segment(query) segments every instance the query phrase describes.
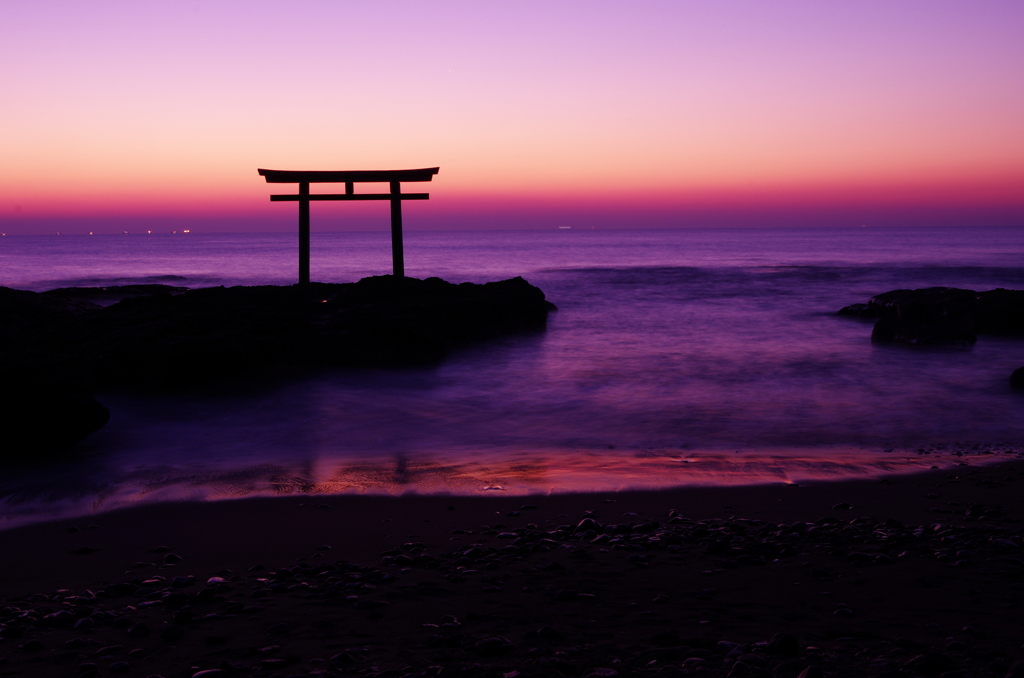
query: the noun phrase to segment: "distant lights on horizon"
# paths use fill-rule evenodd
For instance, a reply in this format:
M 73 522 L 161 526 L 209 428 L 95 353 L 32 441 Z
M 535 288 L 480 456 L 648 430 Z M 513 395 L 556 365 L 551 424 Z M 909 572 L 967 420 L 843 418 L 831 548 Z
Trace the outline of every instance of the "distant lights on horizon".
M 122 233 L 126 236 L 130 236 L 132 231 L 128 230 L 123 230 Z M 184 234 L 190 234 L 191 230 L 190 228 L 186 228 L 181 231 Z M 145 233 L 148 236 L 152 236 L 154 231 L 150 230 L 146 230 Z M 178 236 L 178 231 L 172 229 L 171 234 L 173 236 Z M 90 230 L 89 233 L 90 236 L 96 236 L 95 231 Z M 57 236 L 61 235 L 59 229 L 56 233 Z M 8 234 L 1 234 L 5 236 Z
M 190 229 L 183 229 L 181 232 L 184 234 L 189 234 L 191 233 Z M 9 234 L 6 232 L 0 232 L 0 237 L 7 237 Z M 54 232 L 56 236 L 63 236 L 61 231 Z M 95 235 L 94 231 L 89 231 L 88 235 L 92 236 Z M 128 235 L 131 233 L 128 231 L 123 231 L 123 234 Z M 174 230 L 176 231 L 171 231 L 171 234 L 178 234 L 178 231 Z M 152 234 L 151 230 L 146 233 L 148 234 Z

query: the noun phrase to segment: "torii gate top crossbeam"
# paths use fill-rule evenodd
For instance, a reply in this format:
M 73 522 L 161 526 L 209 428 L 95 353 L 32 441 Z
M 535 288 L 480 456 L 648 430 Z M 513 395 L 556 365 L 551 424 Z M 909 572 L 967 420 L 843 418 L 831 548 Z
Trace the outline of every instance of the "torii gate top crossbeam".
M 304 171 L 258 169 L 258 174 L 264 177 L 267 183 L 295 183 L 299 185 L 298 194 L 270 195 L 271 201 L 299 201 L 299 283 L 304 284 L 309 283 L 309 202 L 314 201 L 336 201 L 389 200 L 391 204 L 391 222 L 394 274 L 397 278 L 404 276 L 404 256 L 403 252 L 401 204 L 402 200 L 425 200 L 430 198 L 428 193 L 401 193 L 401 182 L 429 182 L 439 171 L 439 167 L 431 168 L 396 170 Z M 345 194 L 309 194 L 310 183 L 345 183 Z M 389 193 L 354 193 L 354 185 L 358 183 L 389 183 Z
M 420 182 L 431 181 L 433 176 L 439 172 L 439 167 L 432 168 L 397 170 L 364 170 L 342 171 L 298 171 L 258 169 L 259 175 L 264 176 L 267 183 L 336 183 L 359 182 L 376 182 L 380 183 L 396 181 Z

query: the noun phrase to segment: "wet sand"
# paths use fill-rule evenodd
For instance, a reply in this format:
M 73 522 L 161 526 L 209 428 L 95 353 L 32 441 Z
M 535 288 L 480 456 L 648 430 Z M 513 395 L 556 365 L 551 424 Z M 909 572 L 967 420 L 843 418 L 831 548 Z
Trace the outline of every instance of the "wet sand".
M 156 504 L 1 531 L 0 675 L 53 676 L 115 675 L 181 677 L 222 675 L 539 676 L 679 675 L 813 677 L 922 675 L 1004 676 L 1021 655 L 1024 627 L 1019 607 L 1024 574 L 1024 462 L 1009 459 L 917 474 L 797 486 L 707 487 L 660 491 L 516 497 L 300 495 L 205 503 Z

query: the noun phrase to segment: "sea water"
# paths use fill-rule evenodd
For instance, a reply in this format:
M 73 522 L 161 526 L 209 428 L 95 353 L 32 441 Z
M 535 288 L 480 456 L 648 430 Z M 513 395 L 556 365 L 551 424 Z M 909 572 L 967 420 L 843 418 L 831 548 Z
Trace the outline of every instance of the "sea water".
M 144 500 L 229 498 L 254 494 L 361 492 L 527 493 L 765 482 L 801 482 L 968 463 L 1020 454 L 1024 440 L 1024 395 L 1009 388 L 1008 374 L 1024 364 L 1024 339 L 983 336 L 971 349 L 918 349 L 870 344 L 871 322 L 835 315 L 839 308 L 891 289 L 948 286 L 976 289 L 1024 288 L 1024 230 L 967 228 L 842 229 L 599 230 L 408 232 L 405 239 L 407 275 L 477 283 L 522 275 L 557 305 L 545 332 L 514 336 L 462 349 L 434 368 L 393 370 L 329 370 L 284 380 L 257 380 L 165 396 L 114 391 L 97 394 L 111 410 L 110 423 L 56 463 L 3 468 L 0 493 L 5 524 L 104 509 Z M 294 234 L 180 234 L 0 237 L 0 285 L 30 290 L 156 282 L 185 286 L 292 284 L 297 274 Z M 313 233 L 312 279 L 327 282 L 348 282 L 390 272 L 390 246 L 387 232 Z

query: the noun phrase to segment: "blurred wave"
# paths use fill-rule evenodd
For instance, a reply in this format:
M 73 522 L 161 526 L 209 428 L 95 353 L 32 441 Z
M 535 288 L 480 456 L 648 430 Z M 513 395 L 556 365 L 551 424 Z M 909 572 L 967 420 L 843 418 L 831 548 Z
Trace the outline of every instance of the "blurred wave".
M 278 492 L 555 492 L 700 483 L 781 482 L 795 479 L 845 477 L 953 462 L 956 453 L 1017 454 L 1024 441 L 1024 397 L 1010 390 L 1007 376 L 1024 362 L 1021 339 L 983 336 L 971 350 L 914 351 L 870 344 L 870 322 L 835 316 L 837 309 L 892 289 L 943 285 L 977 289 L 1024 288 L 1024 253 L 1017 229 L 724 229 L 720 231 L 608 231 L 408 233 L 406 255 L 409 275 L 484 282 L 522 274 L 559 307 L 544 334 L 507 338 L 460 351 L 433 369 L 325 372 L 285 381 L 255 379 L 185 395 L 99 394 L 112 411 L 111 423 L 82 443 L 71 458 L 39 468 L 6 468 L 0 483 L 1 519 L 9 524 L 167 498 L 209 499 Z M 190 237 L 5 238 L 0 244 L 0 284 L 40 290 L 56 287 L 159 283 L 189 286 L 292 283 L 296 266 L 293 234 L 194 235 Z M 387 272 L 390 260 L 386 233 L 314 233 L 313 279 L 341 282 Z

